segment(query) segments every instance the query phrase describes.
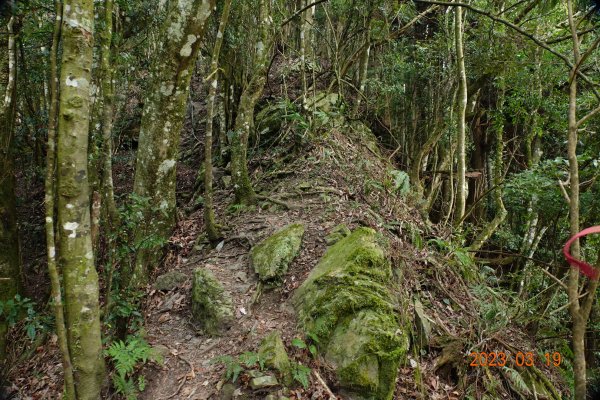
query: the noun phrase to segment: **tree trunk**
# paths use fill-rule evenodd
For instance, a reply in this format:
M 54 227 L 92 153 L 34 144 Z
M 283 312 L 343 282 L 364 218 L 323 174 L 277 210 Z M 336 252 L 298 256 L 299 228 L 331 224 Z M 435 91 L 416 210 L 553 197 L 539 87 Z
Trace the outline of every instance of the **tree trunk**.
M 579 170 L 577 156 L 578 128 L 577 109 L 577 73 L 582 59 L 580 54 L 579 39 L 577 32 L 577 26 L 573 14 L 573 0 L 567 0 L 567 11 L 569 24 L 572 36 L 573 54 L 573 67 L 570 74 L 568 118 L 567 147 L 570 181 L 569 212 L 570 232 L 571 236 L 580 232 L 579 217 Z M 585 400 L 587 392 L 587 374 L 585 355 L 585 334 L 586 326 L 597 285 L 597 279 L 591 282 L 588 296 L 582 303 L 579 299 L 579 269 L 570 267 L 568 285 L 569 309 L 572 319 L 572 345 L 574 357 L 573 367 L 574 383 L 574 400 Z M 576 258 L 580 258 L 581 253 L 579 239 L 571 245 L 571 254 Z
M 99 313 L 99 291 L 98 276 L 95 268 L 90 227 L 90 206 L 88 172 L 88 147 L 90 86 L 92 63 L 94 10 L 92 0 L 65 0 L 63 4 L 62 32 L 63 44 L 60 84 L 57 153 L 58 198 L 57 209 L 59 233 L 58 250 L 58 260 L 63 276 L 69 349 L 74 370 L 76 394 L 78 399 L 99 399 L 104 376 L 104 370 Z
M 235 197 L 235 202 L 239 204 L 252 204 L 255 200 L 255 194 L 249 177 L 247 161 L 248 140 L 250 133 L 254 128 L 254 108 L 264 89 L 273 39 L 269 33 L 271 21 L 268 10 L 266 0 L 261 0 L 259 8 L 259 36 L 256 46 L 255 60 L 253 64 L 254 69 L 250 81 L 242 93 L 235 122 L 234 133 L 232 139 L 232 181 L 234 185 Z
M 15 34 L 14 29 L 16 17 L 9 15 L 0 15 L 0 301 L 5 301 L 14 297 L 21 290 L 21 268 L 17 228 L 15 194 L 15 182 L 12 165 L 12 160 L 14 129 L 16 90 L 16 67 Z M 5 360 L 6 336 L 9 323 L 0 316 L 0 361 Z
M 465 122 L 468 92 L 467 91 L 467 84 L 464 59 L 463 38 L 462 7 L 455 7 L 455 37 L 457 72 L 459 83 L 459 97 L 457 117 L 457 124 L 458 128 L 457 137 L 457 156 L 458 160 L 457 175 L 456 209 L 454 217 L 455 221 L 462 221 L 465 211 L 467 194 L 466 175 L 466 157 L 465 144 L 466 132 Z
M 151 81 L 143 110 L 139 139 L 134 186 L 134 194 L 149 199 L 149 205 L 145 211 L 143 222 L 136 235 L 137 255 L 133 274 L 130 279 L 134 287 L 138 287 L 146 283 L 150 267 L 154 267 L 160 259 L 162 251 L 156 248 L 149 249 L 141 243 L 145 241 L 167 241 L 176 223 L 176 169 L 181 131 L 185 114 L 192 72 L 207 20 L 212 12 L 214 4 L 213 0 L 181 0 L 170 3 L 170 8 L 162 29 L 162 41 L 153 57 L 150 77 Z
M 207 233 L 210 243 L 216 243 L 220 238 L 220 234 L 216 226 L 213 199 L 213 172 L 212 170 L 213 122 L 215 111 L 215 100 L 217 91 L 219 71 L 218 70 L 220 50 L 223 40 L 224 32 L 228 21 L 231 3 L 231 0 L 226 0 L 224 4 L 221 18 L 212 55 L 210 72 L 213 76 L 209 87 L 209 91 L 207 109 L 207 120 L 205 138 L 205 160 L 204 183 L 205 190 L 204 203 L 204 220 Z
M 57 66 L 58 50 L 61 32 L 62 8 L 62 1 L 55 1 L 56 14 L 52 45 L 50 53 L 50 77 L 49 84 L 50 92 L 48 124 L 48 139 L 46 155 L 47 159 L 45 185 L 45 226 L 47 250 L 47 259 L 53 305 L 58 342 L 61 353 L 64 377 L 64 394 L 65 400 L 76 400 L 72 363 L 69 351 L 63 304 L 61 282 L 56 260 L 55 213 L 56 177 L 55 173 L 56 163 L 56 129 L 58 105 L 58 85 Z
M 504 116 L 502 115 L 503 103 L 503 92 L 499 93 L 498 105 L 496 109 L 497 115 L 492 126 L 495 133 L 495 147 L 493 167 L 493 186 L 494 184 L 493 194 L 496 211 L 494 219 L 490 222 L 486 226 L 473 242 L 470 247 L 471 250 L 479 250 L 505 220 L 508 213 L 504 205 L 502 197 L 502 185 L 504 167 L 503 166 L 503 155 L 504 143 L 503 139 L 504 121 Z
M 113 0 L 105 0 L 104 15 L 104 29 L 101 35 L 101 82 L 103 103 L 102 116 L 102 147 L 101 151 L 102 165 L 102 205 L 104 205 L 106 218 L 108 223 L 107 225 L 111 231 L 118 226 L 118 215 L 114 195 L 114 189 L 112 171 L 112 135 L 114 98 L 113 67 L 111 61 L 112 48 L 111 48 L 113 32 Z

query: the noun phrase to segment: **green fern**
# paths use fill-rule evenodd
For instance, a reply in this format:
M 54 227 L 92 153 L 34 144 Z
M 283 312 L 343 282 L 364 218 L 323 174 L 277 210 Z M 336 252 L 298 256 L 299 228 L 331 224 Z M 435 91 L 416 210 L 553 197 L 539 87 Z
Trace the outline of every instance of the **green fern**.
M 291 367 L 291 371 L 293 379 L 297 382 L 301 384 L 305 389 L 309 387 L 310 383 L 309 378 L 310 378 L 311 370 L 310 368 L 298 363 L 292 363 Z
M 519 372 L 514 369 L 505 366 L 502 370 L 507 378 L 510 382 L 514 389 L 518 392 L 524 395 L 529 395 L 531 394 L 530 390 L 525 381 Z
M 155 358 L 156 354 L 152 348 L 143 338 L 136 336 L 129 336 L 124 343 L 121 339 L 111 344 L 106 351 L 111 360 L 116 372 L 112 377 L 113 385 L 117 393 L 121 394 L 129 400 L 133 400 L 137 398 L 138 389 L 143 390 L 145 386 L 145 381 L 142 376 L 138 378 L 136 386 L 133 376 L 136 369 L 139 365 L 144 364 L 151 358 Z

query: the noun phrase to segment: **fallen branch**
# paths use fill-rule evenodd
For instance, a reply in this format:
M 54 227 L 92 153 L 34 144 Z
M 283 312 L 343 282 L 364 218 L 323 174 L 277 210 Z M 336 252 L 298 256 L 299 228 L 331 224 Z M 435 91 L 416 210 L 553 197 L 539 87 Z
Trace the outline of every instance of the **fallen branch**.
M 336 397 L 323 379 L 316 370 L 313 370 L 313 372 L 317 380 L 321 385 L 329 396 L 330 400 L 333 399 L 337 399 L 337 395 Z
M 301 208 L 298 205 L 286 202 L 282 200 L 262 195 L 257 195 L 256 197 L 261 200 L 269 201 L 275 204 L 280 205 L 284 207 L 289 210 L 297 209 Z

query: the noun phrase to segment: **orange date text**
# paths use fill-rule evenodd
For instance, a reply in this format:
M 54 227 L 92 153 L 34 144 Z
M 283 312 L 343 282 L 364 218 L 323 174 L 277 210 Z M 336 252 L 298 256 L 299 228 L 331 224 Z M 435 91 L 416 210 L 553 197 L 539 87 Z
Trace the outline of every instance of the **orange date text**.
M 562 361 L 562 355 L 558 352 L 546 353 L 541 357 L 535 353 L 531 352 L 517 352 L 513 354 L 502 352 L 470 352 L 470 367 L 504 367 L 509 363 L 518 367 L 532 367 L 535 365 L 542 365 L 558 367 Z

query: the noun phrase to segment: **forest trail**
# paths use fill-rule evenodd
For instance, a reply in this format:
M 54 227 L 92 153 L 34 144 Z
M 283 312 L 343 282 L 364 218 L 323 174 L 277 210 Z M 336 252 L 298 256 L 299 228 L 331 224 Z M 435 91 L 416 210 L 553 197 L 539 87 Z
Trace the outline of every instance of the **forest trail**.
M 189 279 L 178 289 L 167 292 L 152 290 L 146 313 L 146 326 L 149 343 L 166 356 L 162 367 L 146 366 L 147 387 L 141 399 L 203 399 L 232 398 L 218 392 L 224 383 L 222 364 L 211 362 L 217 356 L 234 355 L 257 350 L 262 339 L 274 330 L 281 332 L 289 354 L 294 351 L 289 344 L 294 337 L 302 338 L 290 300 L 294 290 L 301 284 L 326 250 L 325 236 L 337 225 L 343 223 L 352 229 L 362 225 L 380 229 L 384 219 L 368 204 L 380 191 L 368 191 L 368 183 L 355 171 L 367 167 L 373 176 L 384 177 L 388 166 L 369 131 L 344 132 L 335 128 L 327 138 L 298 157 L 294 164 L 285 166 L 285 170 L 270 169 L 257 178 L 264 187 L 275 188 L 267 195 L 261 193 L 258 207 L 239 211 L 225 210 L 231 199 L 230 190 L 217 190 L 216 198 L 218 214 L 230 213 L 222 242 L 214 250 L 206 243 L 198 243 L 190 233 L 203 217 L 201 209 L 181 221 L 171 240 L 181 240 L 179 247 L 196 250 L 180 251 L 178 256 L 168 256 L 164 272 L 176 270 L 184 273 Z M 252 306 L 258 280 L 249 263 L 249 251 L 253 246 L 282 227 L 295 222 L 302 222 L 306 228 L 299 255 L 292 262 L 281 286 L 270 290 L 264 290 L 256 304 Z M 191 312 L 189 303 L 193 270 L 199 267 L 210 269 L 232 296 L 235 315 L 234 324 L 219 337 L 203 336 L 191 322 Z M 388 213 L 387 221 L 405 217 L 407 224 L 416 219 L 397 198 L 388 197 L 379 213 Z M 294 398 L 326 398 L 324 387 L 312 377 L 312 386 L 307 389 L 298 387 L 287 393 Z M 241 377 L 237 382 L 236 396 L 243 393 L 250 398 L 264 398 L 266 392 L 251 392 Z M 267 162 L 277 164 L 270 157 L 276 158 L 278 151 L 273 149 L 267 156 Z M 439 389 L 449 395 L 451 387 L 440 385 Z
M 358 219 L 369 218 L 366 209 L 353 210 L 347 199 L 345 183 L 336 181 L 333 174 L 323 178 L 329 186 L 323 187 L 315 184 L 314 177 L 323 174 L 323 168 L 311 168 L 307 162 L 303 173 L 299 170 L 276 183 L 282 192 L 269 194 L 270 199 L 294 194 L 294 201 L 285 200 L 292 210 L 267 200 L 261 203 L 257 210 L 228 211 L 224 210 L 230 199 L 226 190 L 217 192 L 217 207 L 221 212 L 238 213 L 230 217 L 223 242 L 213 249 L 206 243 L 200 243 L 189 258 L 179 257 L 173 260 L 171 270 L 181 271 L 189 277 L 186 283 L 178 289 L 165 293 L 153 290 L 146 316 L 149 343 L 166 354 L 164 366 L 148 374 L 148 384 L 142 399 L 207 399 L 218 394 L 223 376 L 223 366 L 210 361 L 217 356 L 226 354 L 235 355 L 256 350 L 261 340 L 273 330 L 281 331 L 283 342 L 289 344 L 292 338 L 302 336 L 296 327 L 294 312 L 288 300 L 294 289 L 300 285 L 326 249 L 325 237 L 332 228 L 343 222 L 350 225 Z M 264 291 L 257 302 L 252 306 L 252 300 L 257 288 L 258 279 L 249 262 L 249 249 L 283 226 L 300 221 L 306 228 L 300 252 L 291 264 L 281 287 Z M 210 337 L 200 334 L 191 322 L 189 302 L 193 270 L 199 267 L 210 269 L 232 296 L 235 314 L 234 324 L 219 337 Z M 197 224 L 202 214 L 198 211 L 180 223 L 174 237 L 185 237 L 189 224 Z M 310 185 L 302 182 L 302 178 L 313 179 Z M 320 165 L 317 159 L 312 165 Z
M 218 392 L 223 367 L 210 361 L 217 356 L 225 354 L 238 354 L 256 349 L 262 338 L 273 330 L 281 330 L 285 342 L 289 343 L 296 331 L 294 314 L 287 301 L 290 293 L 304 277 L 312 265 L 312 260 L 324 252 L 323 227 L 319 224 L 308 221 L 307 208 L 288 212 L 260 212 L 250 218 L 243 214 L 231 222 L 238 229 L 229 231 L 220 250 L 212 249 L 203 254 L 193 255 L 175 268 L 191 278 L 194 269 L 200 267 L 210 269 L 232 296 L 235 313 L 235 323 L 219 337 L 210 337 L 199 334 L 190 321 L 190 312 L 187 301 L 191 287 L 191 279 L 179 290 L 162 293 L 157 291 L 152 295 L 147 322 L 148 340 L 153 346 L 161 349 L 166 355 L 163 368 L 149 375 L 148 387 L 141 398 L 148 399 L 175 398 L 188 399 L 207 399 Z M 251 305 L 258 281 L 249 266 L 248 253 L 249 247 L 290 221 L 302 221 L 307 227 L 301 252 L 292 264 L 283 287 L 265 292 L 254 306 Z

